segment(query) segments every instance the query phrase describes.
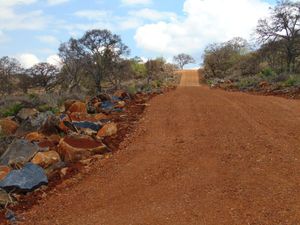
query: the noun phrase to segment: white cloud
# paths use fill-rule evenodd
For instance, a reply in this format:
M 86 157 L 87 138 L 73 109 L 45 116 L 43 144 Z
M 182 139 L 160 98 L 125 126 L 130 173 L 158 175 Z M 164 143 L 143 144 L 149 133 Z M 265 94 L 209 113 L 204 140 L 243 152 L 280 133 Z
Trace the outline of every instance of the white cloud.
M 74 13 L 74 15 L 78 17 L 85 18 L 89 20 L 97 20 L 105 18 L 109 19 L 109 17 L 108 17 L 111 13 L 109 11 L 99 10 L 81 10 Z
M 144 9 L 133 11 L 131 11 L 129 12 L 129 16 L 138 18 L 139 19 L 143 19 L 153 21 L 164 20 L 168 20 L 173 21 L 177 19 L 177 15 L 175 13 L 171 12 L 163 12 L 147 8 L 144 8 Z
M 36 55 L 29 53 L 25 53 L 17 55 L 17 57 L 16 57 L 25 68 L 29 68 L 36 64 L 40 62 L 40 61 Z
M 67 2 L 70 0 L 47 0 L 48 4 L 52 6 L 57 5 L 59 5 Z
M 10 39 L 3 33 L 4 32 L 0 30 L 0 43 L 3 43 L 8 41 Z
M 0 29 L 5 30 L 27 29 L 29 30 L 40 29 L 46 26 L 47 21 L 42 10 L 36 10 L 25 12 L 19 11 L 17 12 L 15 7 L 19 5 L 29 5 L 37 2 L 37 0 L 0 0 Z
M 51 55 L 47 58 L 46 62 L 53 65 L 60 67 L 61 65 L 61 61 L 60 57 L 56 54 L 52 55 Z
M 158 22 L 147 24 L 138 28 L 135 35 L 135 39 L 139 47 L 145 50 L 161 54 L 168 56 L 184 52 L 192 54 L 199 52 L 209 43 L 223 41 L 230 39 L 237 36 L 248 38 L 253 31 L 259 18 L 266 16 L 270 5 L 260 0 L 229 0 L 225 1 L 221 0 L 185 0 L 183 11 L 186 17 L 180 20 L 175 19 L 171 21 L 162 20 Z
M 121 2 L 125 5 L 147 5 L 152 3 L 152 0 L 121 0 Z
M 38 40 L 47 44 L 55 45 L 59 43 L 58 39 L 54 36 L 50 35 L 41 35 L 43 36 L 38 36 L 37 38 Z

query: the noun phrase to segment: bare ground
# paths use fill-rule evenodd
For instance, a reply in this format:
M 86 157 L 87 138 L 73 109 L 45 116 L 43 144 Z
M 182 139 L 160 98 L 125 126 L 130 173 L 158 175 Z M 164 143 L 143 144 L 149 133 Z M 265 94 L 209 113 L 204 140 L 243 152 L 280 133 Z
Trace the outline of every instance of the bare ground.
M 206 87 L 198 86 L 197 72 L 184 72 L 183 85 L 176 90 L 152 99 L 135 133 L 121 145 L 120 149 L 112 158 L 98 162 L 92 167 L 90 173 L 71 185 L 65 185 L 65 189 L 46 197 L 30 210 L 22 214 L 24 224 L 37 225 L 49 224 L 70 225 L 135 225 L 188 224 L 218 225 L 273 224 L 292 225 L 300 223 L 300 102 L 276 97 L 257 96 L 240 93 L 232 93 L 219 90 L 211 90 Z

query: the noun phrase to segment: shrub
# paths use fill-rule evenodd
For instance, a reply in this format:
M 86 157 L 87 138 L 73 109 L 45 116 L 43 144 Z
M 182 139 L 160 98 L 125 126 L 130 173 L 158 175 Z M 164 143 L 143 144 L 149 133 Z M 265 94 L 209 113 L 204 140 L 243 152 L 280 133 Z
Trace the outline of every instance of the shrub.
M 2 109 L 0 113 L 2 117 L 3 116 L 4 117 L 13 116 L 17 115 L 19 111 L 23 108 L 23 105 L 20 103 L 16 103 L 14 104 L 8 108 L 4 109 Z
M 296 75 L 292 75 L 284 82 L 284 86 L 289 87 L 293 86 L 297 86 L 300 85 L 300 77 Z
M 251 88 L 254 88 L 258 86 L 260 81 L 258 78 L 259 77 L 244 77 L 246 78 L 241 78 L 236 84 L 239 89 L 243 90 Z

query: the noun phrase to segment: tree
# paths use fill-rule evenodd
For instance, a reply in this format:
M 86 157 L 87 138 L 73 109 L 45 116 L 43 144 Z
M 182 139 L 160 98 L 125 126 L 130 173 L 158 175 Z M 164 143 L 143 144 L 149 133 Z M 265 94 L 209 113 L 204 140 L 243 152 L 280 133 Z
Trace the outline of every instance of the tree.
M 153 60 L 148 60 L 145 65 L 147 70 L 147 84 L 149 85 L 151 80 L 157 79 L 159 78 L 164 69 L 165 60 L 162 58 L 158 58 Z
M 101 91 L 101 86 L 102 80 L 110 74 L 113 62 L 120 58 L 129 54 L 129 48 L 124 44 L 119 36 L 114 34 L 107 30 L 90 30 L 85 33 L 82 38 L 78 40 L 78 45 L 76 48 L 77 53 L 85 63 L 85 68 L 92 77 L 96 86 L 96 90 L 99 94 Z
M 21 66 L 19 62 L 16 59 L 5 56 L 5 57 L 0 58 L 0 81 L 1 79 L 0 86 L 0 93 L 3 94 L 11 94 L 13 90 L 14 87 L 13 76 L 17 74 L 21 71 Z
M 50 86 L 55 80 L 59 72 L 58 68 L 48 63 L 38 63 L 32 67 L 27 71 L 33 78 L 34 85 L 37 87 L 41 87 L 47 90 L 51 87 Z
M 178 65 L 180 69 L 183 69 L 185 65 L 192 63 L 195 63 L 194 57 L 193 59 L 190 55 L 182 53 L 178 55 L 173 57 L 173 61 Z
M 59 79 L 61 83 L 66 84 L 66 87 L 68 91 L 72 92 L 76 90 L 80 89 L 80 85 L 81 81 L 82 80 L 85 73 L 84 71 L 85 61 L 82 55 L 78 54 L 78 48 L 79 43 L 78 40 L 71 38 L 68 42 L 64 43 L 61 44 L 59 48 L 59 56 L 63 64 L 63 66 L 61 70 L 60 77 Z
M 268 18 L 259 20 L 258 25 L 256 31 L 258 35 L 258 40 L 262 43 L 275 42 L 280 40 L 284 40 L 284 44 L 286 56 L 286 70 L 289 72 L 293 72 L 295 69 L 295 62 L 297 55 L 298 50 L 296 47 L 297 37 L 299 36 L 300 26 L 300 2 L 293 2 L 289 0 L 280 0 L 277 4 L 272 10 L 271 16 Z
M 237 37 L 227 42 L 222 43 L 218 44 L 217 43 L 209 45 L 205 50 L 203 58 L 204 58 L 204 73 L 206 77 L 223 78 L 227 76 L 232 74 L 234 70 L 241 69 L 236 67 L 240 66 L 241 59 L 247 54 L 249 50 L 249 46 L 246 40 Z

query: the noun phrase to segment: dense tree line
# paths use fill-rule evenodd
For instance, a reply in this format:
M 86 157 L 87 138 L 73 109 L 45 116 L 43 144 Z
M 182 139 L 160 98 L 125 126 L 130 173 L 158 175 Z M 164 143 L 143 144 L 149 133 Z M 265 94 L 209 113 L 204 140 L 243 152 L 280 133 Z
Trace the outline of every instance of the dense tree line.
M 240 38 L 235 38 L 231 41 L 209 45 L 205 50 L 203 58 L 204 69 L 206 78 L 221 78 L 241 79 L 244 77 L 258 76 L 260 75 L 271 76 L 275 79 L 279 79 L 285 76 L 286 78 L 291 75 L 295 75 L 300 74 L 300 3 L 287 0 L 277 2 L 276 6 L 272 8 L 271 13 L 267 18 L 259 20 L 256 30 L 256 38 L 259 44 L 258 48 L 252 47 L 244 40 Z

